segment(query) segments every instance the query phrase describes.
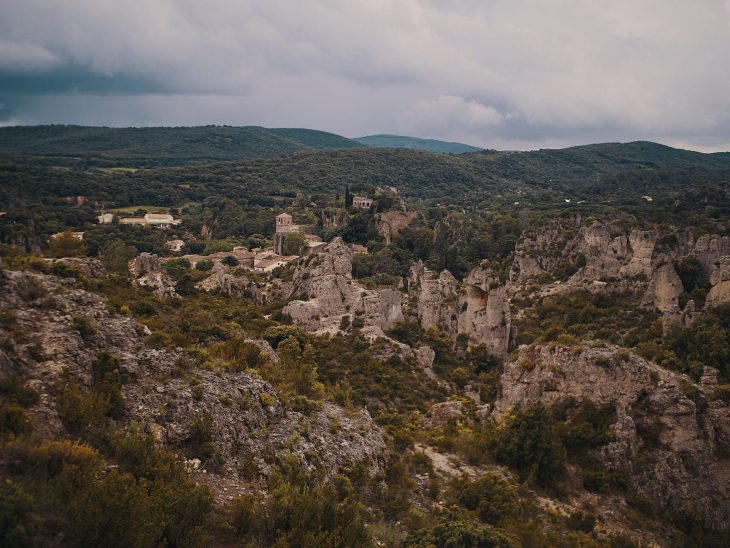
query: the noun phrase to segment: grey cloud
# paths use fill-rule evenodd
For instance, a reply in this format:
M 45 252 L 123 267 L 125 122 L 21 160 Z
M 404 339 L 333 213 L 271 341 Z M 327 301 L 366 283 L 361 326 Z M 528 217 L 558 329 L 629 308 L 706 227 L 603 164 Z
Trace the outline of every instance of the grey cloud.
M 613 140 L 650 139 L 707 149 L 725 147 L 730 140 L 730 72 L 725 69 L 730 43 L 730 3 L 722 0 L 696 2 L 555 0 L 537 3 L 525 0 L 310 0 L 223 0 L 203 3 L 190 0 L 163 0 L 100 2 L 93 0 L 27 0 L 0 4 L 0 53 L 11 52 L 0 65 L 0 119 L 29 123 L 68 122 L 116 125 L 215 123 L 318 127 L 351 136 L 377 132 L 402 133 L 470 142 L 481 146 L 517 148 Z

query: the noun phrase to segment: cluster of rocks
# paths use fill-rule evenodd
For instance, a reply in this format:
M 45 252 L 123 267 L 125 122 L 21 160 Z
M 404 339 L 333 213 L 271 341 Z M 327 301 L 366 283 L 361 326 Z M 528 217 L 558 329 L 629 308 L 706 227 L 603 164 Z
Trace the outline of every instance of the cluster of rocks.
M 236 276 L 230 272 L 228 267 L 221 263 L 216 263 L 213 267 L 209 276 L 197 284 L 197 287 L 205 291 L 218 291 L 233 298 L 242 299 L 249 299 L 260 305 L 266 301 L 266 297 L 265 292 L 246 276 Z
M 717 371 L 708 367 L 699 386 L 685 376 L 668 371 L 625 350 L 612 346 L 587 348 L 579 350 L 558 346 L 520 346 L 516 356 L 506 363 L 501 380 L 501 391 L 493 412 L 495 419 L 509 409 L 527 406 L 539 402 L 549 406 L 571 397 L 578 402 L 588 399 L 600 406 L 612 405 L 616 411 L 616 421 L 613 427 L 614 440 L 595 453 L 604 466 L 627 473 L 632 491 L 672 511 L 700 516 L 709 526 L 719 529 L 730 527 L 730 469 L 724 456 L 730 449 L 730 406 L 713 394 L 717 386 Z
M 408 278 L 408 289 L 417 297 L 417 313 L 419 322 L 422 328 L 437 327 L 455 341 L 459 335 L 466 336 L 469 348 L 484 345 L 491 354 L 498 357 L 503 357 L 507 354 L 512 332 L 510 307 L 506 288 L 495 273 L 485 266 L 476 267 L 460 283 L 447 269 L 438 274 L 425 268 L 424 263 L 420 261 L 411 267 Z
M 373 337 L 382 336 L 398 322 L 403 320 L 400 291 L 389 288 L 374 290 L 363 289 L 352 277 L 353 250 L 339 238 L 335 238 L 325 249 L 323 253 L 311 255 L 301 260 L 294 274 L 290 302 L 283 308 L 283 313 L 289 315 L 294 323 L 311 332 L 324 333 L 333 333 L 355 321 L 361 322 L 362 333 Z
M 390 244 L 393 240 L 402 230 L 410 225 L 418 216 L 416 212 L 388 211 L 381 213 L 377 213 L 375 216 L 376 229 L 383 239 L 385 244 Z
M 134 286 L 151 288 L 154 293 L 162 297 L 177 297 L 174 281 L 164 272 L 160 258 L 156 254 L 142 253 L 129 262 L 129 270 L 132 275 Z

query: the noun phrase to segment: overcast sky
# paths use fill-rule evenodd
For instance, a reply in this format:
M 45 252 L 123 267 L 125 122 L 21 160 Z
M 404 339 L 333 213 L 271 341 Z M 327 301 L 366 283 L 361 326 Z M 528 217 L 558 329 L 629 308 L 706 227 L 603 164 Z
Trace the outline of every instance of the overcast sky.
M 317 128 L 351 137 L 377 133 L 392 133 L 459 141 L 490 148 L 527 149 L 609 141 L 650 140 L 701 151 L 730 150 L 730 0 L 62 0 L 1 0 L 0 5 L 0 125 L 62 123 L 117 126 L 226 124 Z

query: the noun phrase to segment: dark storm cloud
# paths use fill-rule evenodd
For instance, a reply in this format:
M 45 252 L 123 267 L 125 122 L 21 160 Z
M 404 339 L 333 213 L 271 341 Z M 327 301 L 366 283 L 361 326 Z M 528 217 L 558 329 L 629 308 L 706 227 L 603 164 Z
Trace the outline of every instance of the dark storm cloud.
M 52 94 L 123 94 L 172 93 L 176 90 L 171 86 L 146 76 L 131 75 L 122 73 L 104 74 L 80 66 L 66 65 L 43 71 L 0 71 L 0 96 L 28 95 L 39 94 L 47 95 Z
M 496 148 L 529 148 L 611 140 L 651 139 L 677 145 L 710 150 L 730 148 L 730 72 L 726 69 L 730 47 L 730 2 L 722 0 L 685 1 L 673 0 L 548 0 L 541 2 L 522 0 L 221 0 L 202 2 L 191 0 L 69 0 L 63 3 L 47 0 L 0 3 L 0 119 L 7 123 L 76 123 L 114 125 L 249 124 L 316 127 L 352 136 L 378 132 L 399 133 L 461 141 Z

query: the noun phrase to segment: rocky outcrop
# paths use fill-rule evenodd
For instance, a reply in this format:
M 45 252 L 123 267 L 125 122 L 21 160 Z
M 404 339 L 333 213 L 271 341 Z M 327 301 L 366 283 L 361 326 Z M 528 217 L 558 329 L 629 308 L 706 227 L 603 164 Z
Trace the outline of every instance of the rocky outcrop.
M 353 251 L 339 238 L 335 238 L 325 249 L 323 253 L 308 256 L 299 263 L 293 277 L 291 298 L 295 298 L 283 308 L 283 313 L 288 314 L 294 323 L 309 331 L 334 333 L 339 329 L 357 321 L 361 324 L 362 332 L 369 336 L 382 336 L 398 322 L 403 320 L 400 292 L 393 289 L 365 290 L 352 279 L 352 265 Z M 349 320 L 342 321 L 346 315 Z
M 362 464 L 374 473 L 381 468 L 386 458 L 386 448 L 381 431 L 365 410 L 346 410 L 328 402 L 306 415 L 283 406 L 275 389 L 266 382 L 244 373 L 213 371 L 200 367 L 184 352 L 151 348 L 145 345 L 144 328 L 130 317 L 110 311 L 99 297 L 80 288 L 75 280 L 9 270 L 0 286 L 0 309 L 14 315 L 13 337 L 0 325 L 0 340 L 13 339 L 15 343 L 0 345 L 0 379 L 10 375 L 17 377 L 40 393 L 39 401 L 27 409 L 37 435 L 63 438 L 66 434 L 55 407 L 56 382 L 67 372 L 87 386 L 91 383 L 92 366 L 98 351 L 105 350 L 118 357 L 129 379 L 123 384 L 124 414 L 121 422 L 135 421 L 143 423 L 159 442 L 176 449 L 189 450 L 191 428 L 196 423 L 204 422 L 217 457 L 200 464 L 228 488 L 228 494 L 235 494 L 232 487 L 241 483 L 240 471 L 245 467 L 257 477 L 270 474 L 277 455 L 288 451 L 302 459 L 307 467 L 323 469 L 330 477 L 346 466 Z M 83 336 L 73 328 L 73 317 L 87 317 L 95 327 L 94 332 Z M 275 354 L 266 341 L 250 341 L 273 359 Z M 55 292 L 61 284 L 65 290 Z
M 703 235 L 697 239 L 691 254 L 701 262 L 705 271 L 705 274 L 709 276 L 713 270 L 714 263 L 723 257 L 730 256 L 730 236 L 708 235 Z
M 730 255 L 719 258 L 713 262 L 710 274 L 710 283 L 712 286 L 707 296 L 706 305 L 708 308 L 730 303 Z
M 495 274 L 487 268 L 481 266 L 472 270 L 461 283 L 445 270 L 438 274 L 426 269 L 421 261 L 412 266 L 409 275 L 409 290 L 416 294 L 418 319 L 422 328 L 437 327 L 455 341 L 459 335 L 466 335 L 469 348 L 484 344 L 490 353 L 499 357 L 505 356 L 508 350 L 511 332 L 511 318 L 509 302 L 506 289 Z
M 465 417 L 466 413 L 464 404 L 460 401 L 447 401 L 432 405 L 430 411 L 430 426 L 437 428 L 442 428 L 447 426 L 452 421 Z
M 511 318 L 509 302 L 505 287 L 501 284 L 499 279 L 490 269 L 478 267 L 471 271 L 464 280 L 466 294 L 461 300 L 458 319 L 458 334 L 467 334 L 469 348 L 484 344 L 492 355 L 502 357 L 507 354 L 511 331 Z
M 672 511 L 700 516 L 710 527 L 721 529 L 730 526 L 730 471 L 721 455 L 730 450 L 730 409 L 724 401 L 716 400 L 700 385 L 694 385 L 687 377 L 672 373 L 616 347 L 599 347 L 577 350 L 561 347 L 537 346 L 523 346 L 515 359 L 507 363 L 501 379 L 501 395 L 495 405 L 494 417 L 498 417 L 508 409 L 538 402 L 551 405 L 567 398 L 573 398 L 579 402 L 588 398 L 599 406 L 610 405 L 615 408 L 614 440 L 595 453 L 607 468 L 621 470 L 627 474 L 633 491 Z
M 383 238 L 385 244 L 390 244 L 393 240 L 401 231 L 412 223 L 417 217 L 417 212 L 412 212 L 389 211 L 380 213 L 375 215 L 376 228 L 378 232 Z
M 463 289 L 451 273 L 445 270 L 438 274 L 426 269 L 421 262 L 411 267 L 409 277 L 409 290 L 414 288 L 417 293 L 417 308 L 419 323 L 424 330 L 433 327 L 437 327 L 445 333 L 455 337 L 458 331 L 459 302 L 463 293 Z
M 631 263 L 632 254 L 629 245 L 629 238 L 617 227 L 594 222 L 590 225 L 581 227 L 578 234 L 570 243 L 566 249 L 569 256 L 582 255 L 585 259 L 585 265 L 573 276 L 572 281 L 585 280 L 596 280 L 620 277 L 625 266 Z
M 197 284 L 197 287 L 206 291 L 219 291 L 224 294 L 234 298 L 243 299 L 250 299 L 259 305 L 264 303 L 265 299 L 263 291 L 257 287 L 257 285 L 248 278 L 244 276 L 236 276 L 228 271 L 230 270 L 221 263 L 216 263 L 212 268 L 210 276 Z
M 46 259 L 52 263 L 58 263 L 67 265 L 73 267 L 85 276 L 93 278 L 107 278 L 107 273 L 103 264 L 100 260 L 86 257 L 65 257 L 67 258 L 51 259 Z
M 135 286 L 152 288 L 153 292 L 162 297 L 177 297 L 174 284 L 167 274 L 162 269 L 160 258 L 156 255 L 148 253 L 142 253 L 130 262 L 129 269 L 133 277 L 133 282 Z
M 349 215 L 346 209 L 334 208 L 326 208 L 321 210 L 321 223 L 323 228 L 334 228 L 344 226 L 349 219 Z
M 515 254 L 510 273 L 510 282 L 514 284 L 523 283 L 530 279 L 555 270 L 563 259 L 563 255 L 566 242 L 558 226 L 551 226 L 539 232 L 525 232 L 515 246 Z
M 644 302 L 653 304 L 655 308 L 664 314 L 675 314 L 679 312 L 678 298 L 682 294 L 683 290 L 682 282 L 671 263 L 667 263 L 659 267 L 653 274 L 646 293 L 644 297 Z

